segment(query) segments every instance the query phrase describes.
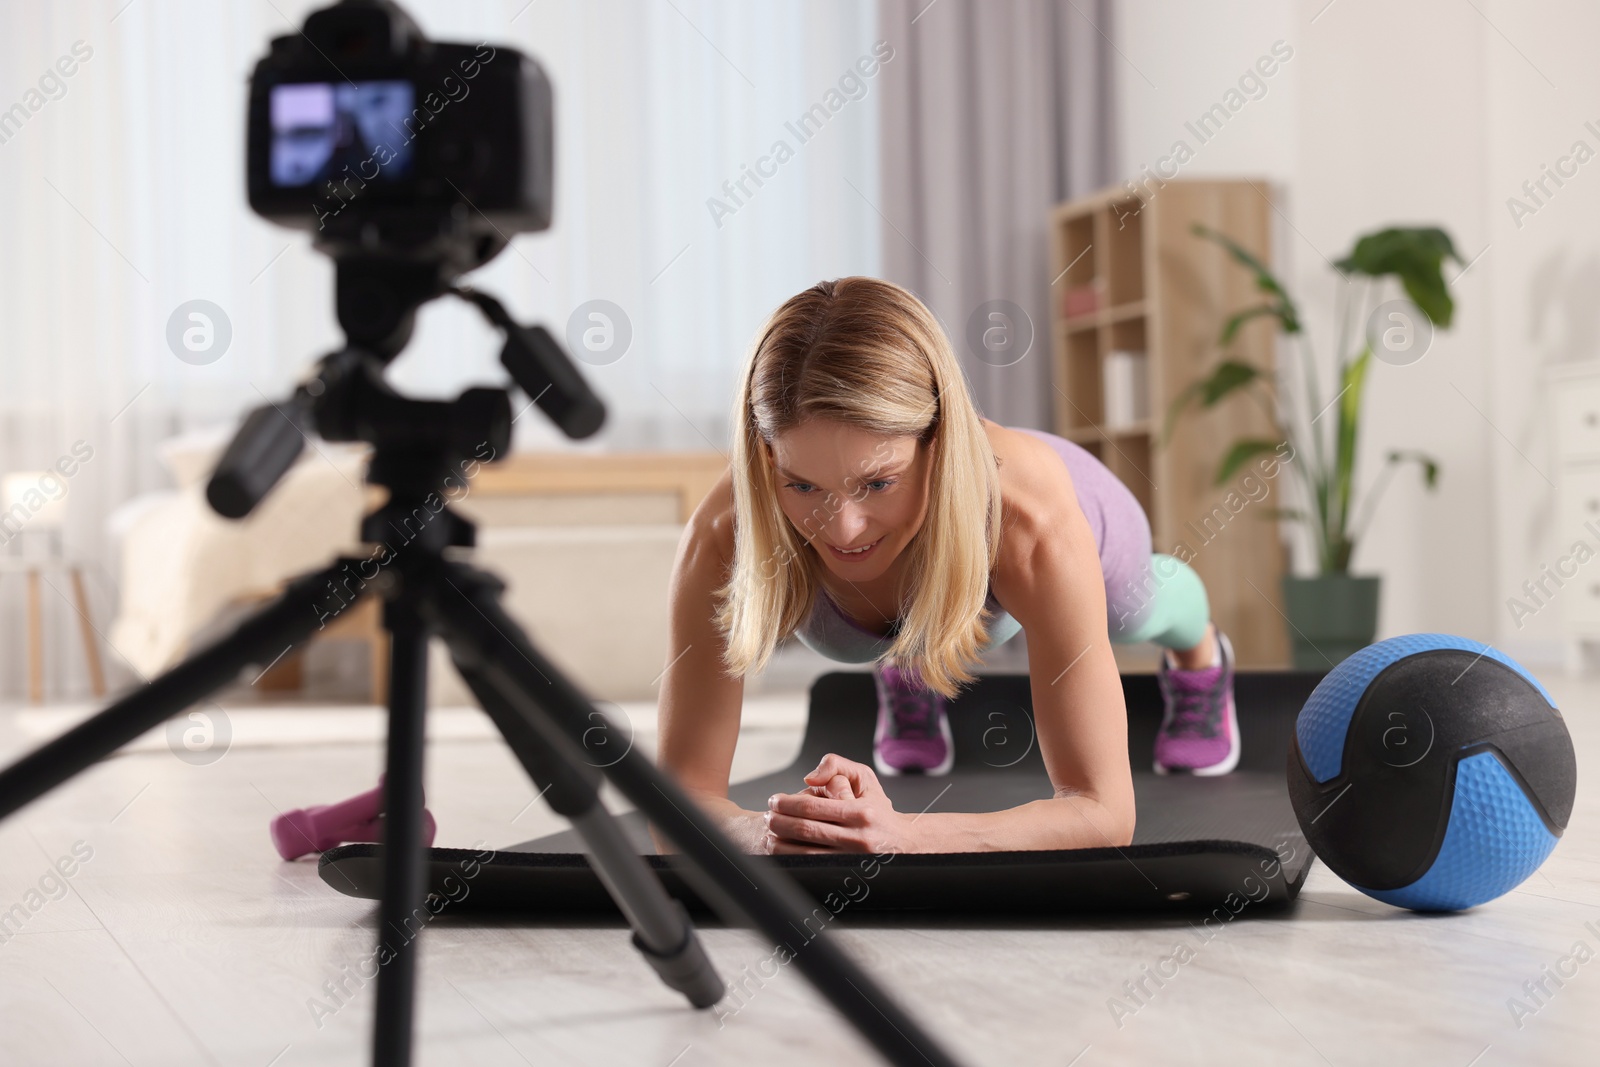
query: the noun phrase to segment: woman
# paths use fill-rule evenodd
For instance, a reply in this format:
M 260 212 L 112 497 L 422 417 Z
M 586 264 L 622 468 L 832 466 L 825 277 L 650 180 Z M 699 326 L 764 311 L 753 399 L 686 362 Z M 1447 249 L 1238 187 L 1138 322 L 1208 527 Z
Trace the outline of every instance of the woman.
M 1152 555 L 1149 522 L 1131 492 L 1086 451 L 1052 434 L 1004 428 L 978 416 L 949 342 L 932 314 L 912 293 L 880 279 L 850 277 L 816 285 L 783 304 L 762 327 L 750 352 L 734 408 L 731 467 L 693 515 L 680 545 L 671 587 L 672 661 L 662 682 L 659 758 L 742 850 L 759 853 L 1054 849 L 1128 844 L 1135 820 L 1123 694 L 1110 643 L 1152 641 L 1165 647 L 1159 674 L 1167 707 L 1155 753 L 1156 770 L 1220 775 L 1234 768 L 1239 746 L 1232 696 L 1232 655 L 1227 639 L 1211 625 L 1204 586 L 1193 571 L 1172 556 Z M 743 811 L 726 794 L 738 732 L 744 675 L 763 668 L 779 640 L 791 634 L 830 659 L 872 663 L 879 698 L 875 768 L 829 753 L 797 792 L 772 796 L 766 811 Z M 953 759 L 945 707 L 981 651 L 1015 635 L 1026 630 L 1036 734 L 1055 795 L 995 813 L 896 812 L 876 774 L 944 773 Z

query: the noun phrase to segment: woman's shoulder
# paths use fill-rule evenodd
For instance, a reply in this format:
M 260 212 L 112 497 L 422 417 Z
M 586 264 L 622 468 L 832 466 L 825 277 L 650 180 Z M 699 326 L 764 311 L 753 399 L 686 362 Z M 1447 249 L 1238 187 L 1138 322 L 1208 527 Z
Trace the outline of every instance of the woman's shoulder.
M 1093 537 L 1074 536 L 1088 531 L 1066 461 L 1047 438 L 997 426 L 989 432 L 999 460 L 1002 501 L 1002 532 L 990 585 L 995 595 L 1013 616 L 1026 621 L 1042 602 L 1058 599 L 1059 590 L 1045 579 L 1079 569 L 1076 554 L 1097 552 Z
M 690 560 L 714 563 L 719 571 L 734 559 L 734 528 L 735 508 L 731 468 L 726 468 L 691 514 L 686 524 L 681 554 Z
M 986 419 L 982 421 L 997 459 L 1006 539 L 1026 541 L 1058 528 L 1063 516 L 1078 506 L 1070 472 L 1061 456 L 1047 440 L 1028 432 L 1004 427 Z

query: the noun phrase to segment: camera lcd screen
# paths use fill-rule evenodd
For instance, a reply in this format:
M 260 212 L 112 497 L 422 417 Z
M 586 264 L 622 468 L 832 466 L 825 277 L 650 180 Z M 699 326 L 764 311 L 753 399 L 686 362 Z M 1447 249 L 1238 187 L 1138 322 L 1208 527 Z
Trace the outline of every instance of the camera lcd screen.
M 411 138 L 404 125 L 414 106 L 414 86 L 406 80 L 376 80 L 355 82 L 282 84 L 272 87 L 270 97 L 271 146 L 269 168 L 271 183 L 279 187 L 302 187 L 344 176 L 363 180 L 398 181 L 409 177 L 413 159 Z

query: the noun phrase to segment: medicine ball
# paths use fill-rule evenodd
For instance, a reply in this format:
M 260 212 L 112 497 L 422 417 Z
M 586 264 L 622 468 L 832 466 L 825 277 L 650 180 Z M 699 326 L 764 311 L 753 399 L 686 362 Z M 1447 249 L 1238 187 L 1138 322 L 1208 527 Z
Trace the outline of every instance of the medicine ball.
M 1568 821 L 1574 800 L 1577 767 L 1570 736 L 1551 696 L 1529 672 L 1505 654 L 1478 642 L 1447 634 L 1421 633 L 1388 639 L 1365 648 L 1338 664 L 1316 687 L 1299 714 L 1288 760 L 1288 790 L 1298 821 L 1313 851 L 1341 878 L 1377 900 L 1420 911 L 1449 911 L 1473 907 L 1506 893 L 1530 876 L 1553 850 Z

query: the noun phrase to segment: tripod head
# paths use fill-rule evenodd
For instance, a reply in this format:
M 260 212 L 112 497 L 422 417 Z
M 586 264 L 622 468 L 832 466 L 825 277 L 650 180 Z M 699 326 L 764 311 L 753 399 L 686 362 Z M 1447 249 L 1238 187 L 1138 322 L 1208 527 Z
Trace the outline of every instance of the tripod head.
M 423 274 L 385 265 L 369 277 L 341 262 L 339 275 L 341 323 L 349 306 L 358 330 L 346 326 L 350 344 L 320 360 L 313 375 L 299 385 L 287 401 L 263 405 L 250 413 L 223 454 L 207 486 L 207 501 L 223 517 L 241 518 L 250 513 L 298 458 L 311 431 L 330 441 L 365 441 L 375 446 L 367 481 L 390 488 L 392 500 L 404 502 L 438 492 L 445 479 L 467 461 L 493 462 L 509 449 L 512 423 L 509 392 L 500 388 L 470 388 L 450 402 L 405 398 L 384 380 L 384 369 L 401 348 L 358 343 L 359 336 L 375 337 L 378 322 L 409 322 L 415 307 L 384 303 L 403 294 L 414 298 L 422 289 L 385 288 L 383 283 L 419 281 Z M 450 286 L 445 290 L 474 304 L 506 335 L 500 358 L 515 382 L 564 433 L 575 439 L 591 436 L 604 423 L 605 406 L 580 375 L 558 342 L 541 326 L 525 327 L 514 321 L 495 297 L 470 288 Z M 365 287 L 351 297 L 346 284 Z

